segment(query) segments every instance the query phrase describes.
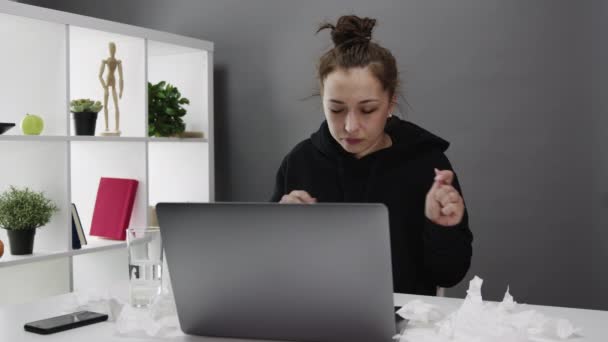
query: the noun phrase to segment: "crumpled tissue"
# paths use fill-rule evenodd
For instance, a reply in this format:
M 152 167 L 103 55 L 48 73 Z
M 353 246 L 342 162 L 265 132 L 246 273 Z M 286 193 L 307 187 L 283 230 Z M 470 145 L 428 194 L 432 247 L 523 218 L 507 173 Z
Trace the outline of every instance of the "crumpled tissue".
M 74 296 L 67 303 L 63 309 L 64 313 L 69 313 L 86 310 L 101 313 L 108 314 L 108 321 L 115 322 L 116 334 L 121 336 L 136 337 L 171 337 L 184 335 L 180 328 L 173 295 L 171 291 L 164 290 L 148 308 L 136 308 L 131 306 L 122 292 L 118 287 L 115 291 L 104 289 L 89 289 L 85 291 L 74 292 Z
M 91 311 L 108 315 L 108 321 L 112 322 L 115 321 L 127 301 L 120 291 L 116 289 L 109 289 L 91 288 L 85 291 L 80 291 L 74 292 L 70 300 L 67 301 L 62 311 L 66 313 L 72 313 L 78 311 Z
M 173 296 L 168 292 L 164 292 L 158 296 L 150 306 L 146 308 L 135 308 L 129 305 L 125 305 L 117 319 L 116 324 L 117 334 L 132 337 L 172 337 L 185 335 L 180 328 Z
M 428 323 L 437 321 L 445 316 L 436 305 L 426 303 L 421 300 L 416 299 L 407 303 L 396 312 L 402 317 L 409 320 L 411 322 L 415 322 Z
M 482 279 L 476 276 L 470 282 L 466 297 L 460 308 L 434 324 L 434 329 L 428 329 L 428 325 L 422 325 L 416 326 L 416 322 L 426 323 L 434 321 L 428 313 L 437 308 L 418 300 L 409 303 L 396 313 L 400 314 L 404 311 L 403 317 L 410 319 L 411 325 L 403 331 L 400 337 L 400 342 L 413 341 L 427 341 L 432 342 L 455 341 L 472 341 L 483 342 L 488 341 L 513 342 L 555 339 L 562 340 L 581 333 L 581 329 L 575 327 L 566 319 L 548 317 L 534 310 L 521 310 L 522 305 L 518 305 L 510 294 L 508 288 L 501 303 L 484 303 L 481 294 Z

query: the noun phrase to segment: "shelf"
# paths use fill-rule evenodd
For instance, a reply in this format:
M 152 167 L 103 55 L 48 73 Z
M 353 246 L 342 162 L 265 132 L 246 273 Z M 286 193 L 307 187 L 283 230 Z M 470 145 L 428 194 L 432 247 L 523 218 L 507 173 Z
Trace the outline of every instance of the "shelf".
M 6 246 L 4 255 L 0 259 L 0 268 L 5 267 L 25 264 L 43 261 L 59 258 L 85 254 L 105 251 L 126 248 L 126 241 L 119 241 L 99 239 L 91 237 L 89 243 L 78 250 L 60 251 L 36 251 L 34 254 L 18 256 L 10 254 L 10 250 L 8 246 Z
M 71 255 L 78 255 L 98 252 L 117 249 L 126 248 L 126 241 L 119 241 L 102 239 L 88 236 L 87 239 L 89 244 L 82 246 L 82 248 L 78 250 L 74 250 L 70 251 Z
M 67 70 L 66 59 L 67 42 L 65 25 L 53 23 L 0 13 L 0 42 L 4 51 L 0 71 L 3 81 L 0 87 L 0 101 L 2 105 L 2 122 L 11 122 L 17 124 L 9 132 L 21 132 L 20 123 L 27 113 L 39 115 L 44 121 L 44 133 L 51 135 L 59 135 L 66 134 L 65 115 L 67 110 L 66 101 L 67 93 L 66 74 Z M 6 4 L 0 4 L 3 9 Z
M 124 142 L 147 142 L 145 141 L 154 142 L 207 142 L 207 139 L 203 138 L 168 138 L 146 137 L 114 137 L 92 136 L 71 136 L 64 139 L 71 141 L 95 141 L 93 142 L 101 141 Z
M 114 137 L 92 136 L 46 136 L 42 135 L 38 136 L 34 135 L 0 135 L 0 141 L 78 141 L 91 141 L 95 142 L 99 141 L 120 142 L 147 142 L 145 141 L 154 142 L 197 142 L 202 143 L 209 141 L 205 138 L 175 138 L 141 137 Z
M 114 137 L 110 136 L 106 137 L 102 136 L 71 136 L 66 138 L 67 140 L 72 141 L 96 141 L 94 142 L 100 141 L 123 142 L 143 142 L 148 139 L 144 137 Z
M 128 277 L 125 267 L 126 242 L 87 237 L 89 244 L 72 251 L 68 242 L 71 236 L 71 202 L 77 205 L 84 232 L 90 229 L 100 177 L 137 179 L 139 184 L 133 205 L 129 227 L 144 227 L 148 225 L 149 206 L 160 201 L 212 201 L 214 197 L 213 43 L 192 38 L 12 2 L 0 1 L 0 40 L 9 52 L 0 67 L 5 83 L 0 88 L 0 99 L 3 103 L 2 122 L 16 123 L 14 127 L 0 136 L 0 146 L 4 160 L 11 165 L 0 170 L 0 193 L 12 186 L 44 192 L 60 209 L 37 235 L 33 255 L 12 256 L 8 250 L 0 260 L 0 279 L 10 278 L 13 284 L 25 284 L 29 286 L 12 286 L 0 299 L 29 300 L 41 295 L 109 285 Z M 79 98 L 103 100 L 104 90 L 98 77 L 103 62 L 110 56 L 110 42 L 114 43 L 116 58 L 122 61 L 123 95 L 119 101 L 121 137 L 101 136 L 106 126 L 104 111 L 97 116 L 95 136 L 77 136 L 69 101 Z M 187 135 L 168 138 L 148 137 L 149 122 L 147 84 L 164 81 L 178 88 L 182 96 L 190 100 L 183 119 Z M 27 113 L 36 114 L 44 120 L 44 129 L 39 136 L 24 135 L 19 125 Z M 108 98 L 108 128 L 115 128 L 114 102 Z M 6 232 L 0 228 L 0 240 L 7 242 Z M 108 76 L 107 64 L 102 78 Z M 12 265 L 23 265 L 12 270 Z M 203 132 L 202 137 L 193 132 Z
M 167 138 L 149 137 L 151 138 L 146 138 L 148 141 L 153 142 L 203 142 L 205 143 L 209 141 L 205 138 Z
M 61 251 L 52 252 L 38 251 L 33 254 L 29 255 L 15 256 L 17 255 L 11 255 L 7 245 L 7 250 L 5 250 L 5 254 L 0 258 L 0 268 L 5 267 L 31 263 L 69 256 L 69 251 Z
M 0 141 L 59 141 L 59 142 L 63 141 L 67 141 L 67 138 L 64 136 L 53 136 L 31 135 L 0 135 Z
M 210 60 L 209 55 L 206 51 L 184 46 L 169 44 L 148 39 L 148 53 L 147 76 L 149 82 L 153 84 L 164 81 L 178 88 L 182 96 L 190 100 L 189 104 L 184 106 L 188 113 L 182 118 L 187 131 L 199 131 L 210 132 L 209 119 L 209 99 L 212 98 L 209 91 L 213 86 L 207 76 Z
M 148 145 L 149 165 L 149 204 L 154 205 L 159 202 L 206 202 L 210 201 L 208 176 L 209 153 L 208 149 L 201 149 L 197 144 L 183 144 L 176 148 L 169 143 L 152 143 Z
M 103 100 L 104 89 L 99 81 L 99 74 L 103 61 L 110 57 L 109 44 L 114 43 L 116 59 L 122 61 L 121 67 L 122 71 L 114 71 L 116 91 L 120 93 L 119 81 L 124 80 L 124 93 L 118 102 L 120 113 L 120 129 L 127 137 L 142 137 L 146 135 L 146 121 L 145 117 L 146 97 L 146 73 L 145 38 L 137 37 L 83 27 L 69 25 L 69 100 L 84 98 L 100 101 L 108 110 L 108 127 L 113 129 L 115 125 L 115 118 L 114 103 L 111 96 L 104 105 Z M 100 134 L 104 128 L 104 111 L 99 113 L 95 133 Z M 74 120 L 69 121 L 71 135 L 75 133 Z M 109 69 L 106 65 L 102 78 L 107 81 Z

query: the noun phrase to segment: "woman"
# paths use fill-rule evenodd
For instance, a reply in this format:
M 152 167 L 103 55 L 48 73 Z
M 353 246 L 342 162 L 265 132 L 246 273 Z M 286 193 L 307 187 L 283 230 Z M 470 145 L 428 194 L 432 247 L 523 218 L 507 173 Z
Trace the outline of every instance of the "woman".
M 444 153 L 448 146 L 448 142 L 411 123 L 392 116 L 395 107 L 398 88 L 398 73 L 395 60 L 390 51 L 370 41 L 375 19 L 342 16 L 335 26 L 328 23 L 321 26 L 318 31 L 330 29 L 335 47 L 321 57 L 318 70 L 325 120 L 318 131 L 296 146 L 284 159 L 277 174 L 273 201 L 283 203 L 350 202 L 381 202 L 389 208 L 390 231 L 394 288 L 395 292 L 434 295 L 437 287 L 451 287 L 461 281 L 470 266 L 472 234 L 469 229 L 467 214 L 457 177 Z

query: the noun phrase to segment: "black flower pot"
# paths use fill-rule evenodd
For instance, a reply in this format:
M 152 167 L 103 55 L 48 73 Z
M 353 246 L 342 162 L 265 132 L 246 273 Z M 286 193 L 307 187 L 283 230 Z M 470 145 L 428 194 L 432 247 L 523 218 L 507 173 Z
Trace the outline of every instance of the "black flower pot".
M 23 255 L 32 254 L 33 250 L 35 233 L 36 233 L 36 229 L 20 229 L 18 230 L 7 230 L 9 239 L 11 254 L 14 255 Z
M 76 135 L 85 135 L 94 136 L 95 134 L 96 122 L 98 113 L 92 112 L 74 112 L 73 115 L 75 130 Z

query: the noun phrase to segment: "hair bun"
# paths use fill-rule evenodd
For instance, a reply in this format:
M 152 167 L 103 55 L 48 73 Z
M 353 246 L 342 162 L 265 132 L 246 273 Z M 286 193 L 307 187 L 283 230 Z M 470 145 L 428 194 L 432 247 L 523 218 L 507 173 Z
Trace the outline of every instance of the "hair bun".
M 348 45 L 360 43 L 368 43 L 372 37 L 372 31 L 376 23 L 376 19 L 366 18 L 361 18 L 357 16 L 352 15 L 348 16 L 343 16 L 338 19 L 336 26 L 329 23 L 322 24 L 317 32 L 327 28 L 331 29 L 331 34 L 332 40 L 336 46 L 343 45 Z

